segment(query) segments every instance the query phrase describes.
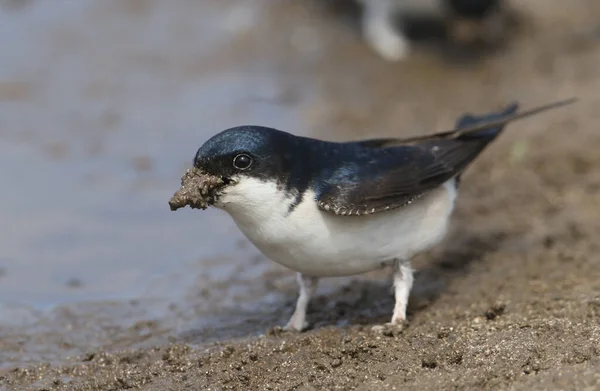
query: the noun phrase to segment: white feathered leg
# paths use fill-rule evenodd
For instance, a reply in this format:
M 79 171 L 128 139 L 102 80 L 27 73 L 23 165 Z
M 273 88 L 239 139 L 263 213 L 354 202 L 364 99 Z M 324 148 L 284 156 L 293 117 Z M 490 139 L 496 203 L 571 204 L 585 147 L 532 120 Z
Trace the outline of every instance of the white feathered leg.
M 394 325 L 400 324 L 406 320 L 406 313 L 410 292 L 412 288 L 414 280 L 412 267 L 410 267 L 410 263 L 406 261 L 399 261 L 397 260 L 394 265 L 394 273 L 393 277 L 395 298 L 395 304 L 392 318 L 390 323 Z
M 297 279 L 299 287 L 299 296 L 296 303 L 296 307 L 294 312 L 284 329 L 285 330 L 292 330 L 301 331 L 307 328 L 309 324 L 306 320 L 306 313 L 309 302 L 316 290 L 318 283 L 318 278 L 314 277 L 306 276 L 300 273 L 297 274 Z
M 394 260 L 393 279 L 395 302 L 393 314 L 390 322 L 386 323 L 383 325 L 375 325 L 371 329 L 378 332 L 382 332 L 391 328 L 398 331 L 402 329 L 406 320 L 406 313 L 410 292 L 412 288 L 414 279 L 413 275 L 413 271 L 408 261 L 400 260 Z

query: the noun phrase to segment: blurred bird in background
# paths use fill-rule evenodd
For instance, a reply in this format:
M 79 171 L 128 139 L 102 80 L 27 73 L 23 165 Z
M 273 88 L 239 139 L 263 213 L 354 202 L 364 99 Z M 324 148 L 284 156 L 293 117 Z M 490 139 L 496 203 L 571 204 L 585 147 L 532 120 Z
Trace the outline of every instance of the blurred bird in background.
M 405 59 L 411 51 L 412 42 L 417 40 L 426 41 L 437 40 L 448 44 L 467 45 L 481 44 L 496 45 L 504 41 L 511 25 L 512 16 L 506 0 L 356 0 L 362 4 L 361 23 L 362 35 L 370 47 L 382 58 L 389 61 L 399 61 Z

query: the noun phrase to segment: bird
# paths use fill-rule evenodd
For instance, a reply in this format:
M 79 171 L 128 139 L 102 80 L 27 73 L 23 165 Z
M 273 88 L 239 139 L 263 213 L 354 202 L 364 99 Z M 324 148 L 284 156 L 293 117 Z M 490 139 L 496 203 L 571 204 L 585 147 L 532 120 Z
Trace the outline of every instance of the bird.
M 382 138 L 336 142 L 300 136 L 265 126 L 245 125 L 226 129 L 207 140 L 197 151 L 192 166 L 215 180 L 208 191 L 203 190 L 209 205 L 227 212 L 248 240 L 268 258 L 296 272 L 299 292 L 294 311 L 283 330 L 302 331 L 310 326 L 306 314 L 310 299 L 314 296 L 320 278 L 357 275 L 385 267 L 392 267 L 395 302 L 391 319 L 385 326 L 402 326 L 406 320 L 406 310 L 414 279 L 410 262 L 412 257 L 439 244 L 446 234 L 463 172 L 484 149 L 501 134 L 507 123 L 575 102 L 577 97 L 518 112 L 519 103 L 511 103 L 501 110 L 482 115 L 462 114 L 452 130 L 408 138 Z M 170 202 L 172 210 L 178 209 Z
M 369 46 L 382 58 L 387 61 L 394 62 L 406 59 L 411 51 L 411 39 L 420 36 L 424 38 L 435 38 L 443 40 L 454 33 L 458 33 L 468 27 L 481 37 L 486 36 L 502 36 L 504 32 L 505 0 L 357 0 L 362 6 L 361 19 L 360 23 L 363 37 Z

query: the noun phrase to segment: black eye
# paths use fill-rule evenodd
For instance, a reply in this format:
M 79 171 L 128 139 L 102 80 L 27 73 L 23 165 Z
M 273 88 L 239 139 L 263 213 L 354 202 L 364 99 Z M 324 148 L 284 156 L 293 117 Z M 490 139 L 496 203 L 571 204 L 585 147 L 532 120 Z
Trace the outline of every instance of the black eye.
M 233 164 L 235 168 L 242 170 L 246 169 L 250 167 L 252 163 L 252 158 L 249 156 L 245 154 L 238 154 L 233 160 Z

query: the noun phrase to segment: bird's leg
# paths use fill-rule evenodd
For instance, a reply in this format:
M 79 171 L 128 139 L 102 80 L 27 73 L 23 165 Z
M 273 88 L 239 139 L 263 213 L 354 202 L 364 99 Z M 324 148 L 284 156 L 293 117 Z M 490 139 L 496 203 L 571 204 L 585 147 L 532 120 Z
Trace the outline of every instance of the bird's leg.
M 394 24 L 393 16 L 395 4 L 393 0 L 369 0 L 364 2 L 364 8 L 362 18 L 362 30 L 364 38 L 373 49 L 383 58 L 388 61 L 396 61 L 401 60 L 406 57 L 410 49 L 408 41 Z
M 408 261 L 402 260 L 394 260 L 393 267 L 393 279 L 395 302 L 393 314 L 391 321 L 383 325 L 375 325 L 372 329 L 378 332 L 393 331 L 391 330 L 399 331 L 403 325 L 406 319 L 406 310 L 407 308 L 409 295 L 413 284 L 413 272 Z
M 304 275 L 300 273 L 297 274 L 297 279 L 299 287 L 299 296 L 296 303 L 296 307 L 294 312 L 284 329 L 285 330 L 291 330 L 302 331 L 308 327 L 308 323 L 306 320 L 306 313 L 309 301 L 314 294 L 316 290 L 318 282 L 318 278 Z
M 413 284 L 414 279 L 413 276 L 413 271 L 408 261 L 396 260 L 394 263 L 394 269 L 393 278 L 395 298 L 395 304 L 392 318 L 390 324 L 395 325 L 400 324 L 406 320 L 406 311 L 409 297 Z

